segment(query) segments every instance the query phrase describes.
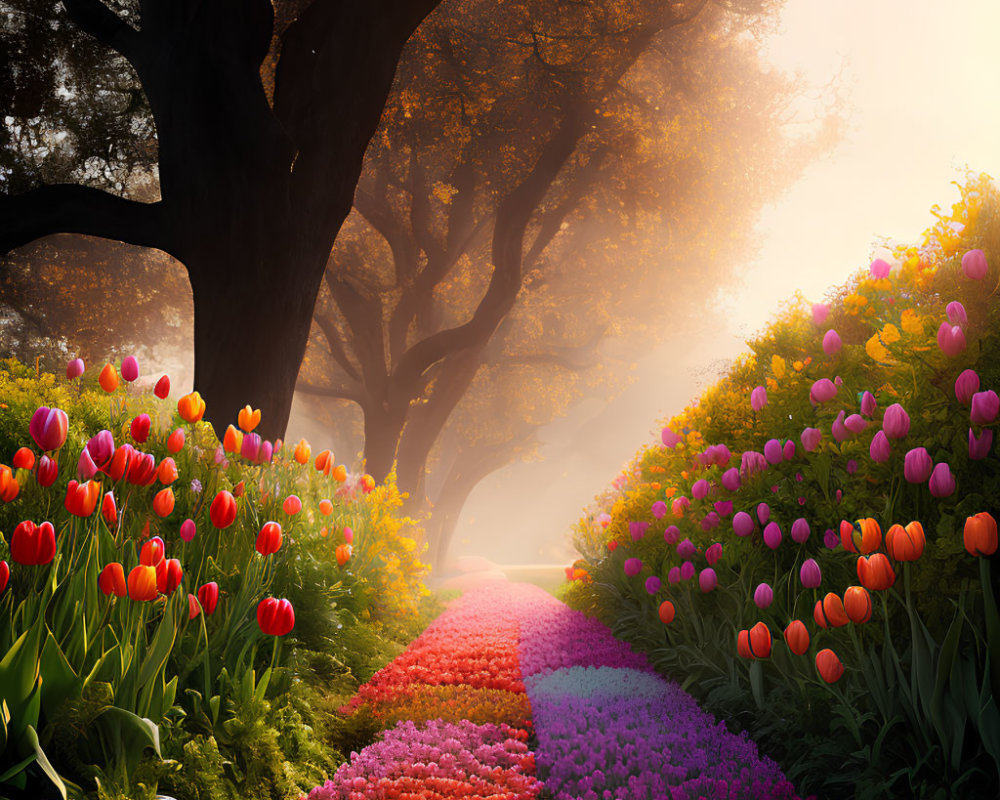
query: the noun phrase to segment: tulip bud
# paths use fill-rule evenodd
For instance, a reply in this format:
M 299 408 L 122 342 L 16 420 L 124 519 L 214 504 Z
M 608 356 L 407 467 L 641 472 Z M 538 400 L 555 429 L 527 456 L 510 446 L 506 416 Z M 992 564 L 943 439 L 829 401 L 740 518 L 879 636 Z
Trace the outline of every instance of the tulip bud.
M 58 450 L 65 443 L 68 433 L 68 415 L 60 409 L 42 406 L 35 411 L 29 423 L 29 433 L 41 451 L 51 451 Z
M 957 378 L 955 384 L 955 395 L 959 402 L 964 405 L 969 405 L 974 394 L 979 391 L 980 385 L 980 379 L 977 373 L 971 369 L 965 369 Z
M 862 556 L 858 558 L 857 567 L 857 574 L 862 585 L 869 589 L 877 591 L 888 589 L 894 584 L 896 576 L 886 555 L 882 553 L 874 553 L 868 557 Z
M 671 624 L 675 617 L 675 608 L 673 603 L 669 600 L 665 600 L 658 606 L 658 614 L 660 621 L 664 624 Z
M 832 649 L 827 648 L 818 652 L 816 658 L 816 667 L 820 675 L 826 683 L 834 683 L 840 679 L 844 673 L 844 669 L 843 664 Z
M 806 452 L 812 452 L 816 450 L 822 438 L 822 433 L 820 429 L 810 427 L 803 430 L 800 440 Z
M 130 428 L 130 433 L 134 441 L 138 443 L 143 443 L 147 440 L 150 430 L 151 424 L 151 420 L 148 414 L 143 413 L 138 415 L 131 421 Z
M 165 399 L 168 397 L 170 390 L 170 381 L 169 376 L 165 374 L 166 375 L 161 376 L 155 385 L 154 390 L 154 395 L 160 399 Z
M 733 518 L 733 529 L 735 534 L 742 537 L 746 536 L 753 532 L 754 528 L 754 523 L 750 514 L 744 511 L 740 511 L 735 514 Z
M 787 440 L 783 447 L 783 452 L 784 460 L 789 461 L 795 457 L 796 449 L 794 442 L 791 440 Z
M 706 593 L 715 589 L 718 582 L 716 573 L 714 569 L 708 566 L 699 573 L 699 587 L 701 591 Z
M 812 304 L 812 314 L 814 322 L 817 326 L 822 326 L 825 322 L 829 313 L 829 305 L 822 303 Z
M 851 414 L 844 420 L 844 425 L 852 434 L 859 434 L 866 428 L 868 423 L 863 417 L 858 414 Z
M 749 641 L 749 649 L 753 658 L 768 658 L 771 653 L 771 648 L 772 644 L 770 631 L 764 622 L 758 622 L 750 629 L 748 637 Z
M 704 479 L 700 479 L 694 483 L 691 490 L 692 496 L 696 499 L 704 499 L 707 495 L 710 487 L 708 481 Z
M 972 460 L 980 460 L 984 459 L 989 455 L 993 441 L 993 430 L 988 428 L 983 429 L 980 435 L 976 437 L 973 429 L 969 428 L 969 458 Z
M 956 485 L 955 477 L 951 473 L 949 463 L 941 462 L 934 466 L 932 473 L 929 479 L 929 488 L 932 495 L 937 498 L 941 498 L 949 496 L 954 492 Z
M 998 543 L 998 533 L 997 524 L 992 515 L 987 512 L 981 512 L 966 519 L 963 532 L 964 546 L 970 554 L 977 557 L 990 556 L 997 551 Z
M 754 412 L 762 410 L 767 404 L 768 399 L 766 390 L 764 386 L 757 386 L 752 390 L 750 398 L 751 407 Z
M 761 525 L 765 524 L 769 518 L 770 512 L 770 508 L 767 503 L 758 503 L 758 505 L 756 510 L 757 518 Z
M 196 524 L 191 518 L 187 519 L 181 524 L 179 532 L 181 539 L 185 542 L 189 542 L 193 540 L 196 534 Z
M 877 404 L 873 394 L 869 391 L 864 391 L 860 404 L 860 410 L 862 415 L 871 417 L 877 409 Z
M 293 515 L 297 514 L 301 511 L 302 505 L 301 500 L 295 495 L 289 495 L 285 500 L 283 504 L 283 509 L 286 514 Z
M 759 608 L 764 609 L 770 606 L 773 601 L 773 589 L 766 583 L 760 583 L 756 588 L 754 594 L 754 602 Z
M 668 572 L 668 582 L 671 584 L 676 584 L 680 582 L 681 578 L 681 572 L 680 567 L 675 566 L 671 568 Z
M 992 390 L 981 392 L 977 392 L 972 395 L 970 417 L 972 424 L 980 426 L 992 423 L 1000 412 L 1000 399 L 996 393 Z
M 201 586 L 198 590 L 197 594 L 199 602 L 206 615 L 210 615 L 214 613 L 218 602 L 219 592 L 219 587 L 216 581 L 212 581 Z
M 693 543 L 689 538 L 686 538 L 676 546 L 677 555 L 682 559 L 691 559 L 696 555 L 697 549 Z
M 681 580 L 687 581 L 694 577 L 696 571 L 692 561 L 684 561 L 681 566 L 680 571 Z
M 295 619 L 292 605 L 288 600 L 269 597 L 261 601 L 257 610 L 258 623 L 262 632 L 268 635 L 283 636 L 290 632 L 294 626 Z
M 831 429 L 832 436 L 837 443 L 840 443 L 846 440 L 851 435 L 844 423 L 845 411 L 841 410 L 832 424 Z
M 966 326 L 968 321 L 966 311 L 961 302 L 953 301 L 946 306 L 946 314 L 951 325 L 962 327 Z
M 112 364 L 106 363 L 99 375 L 99 384 L 105 392 L 110 393 L 116 390 L 119 384 L 119 378 L 117 372 Z
M 121 377 L 127 382 L 133 382 L 139 377 L 139 366 L 137 360 L 134 356 L 129 356 L 124 358 L 121 364 Z
M 829 329 L 824 336 L 822 344 L 825 355 L 832 356 L 839 352 L 842 346 L 842 342 L 840 336 L 834 329 Z
M 670 544 L 674 544 L 677 542 L 679 535 L 679 528 L 675 525 L 669 525 L 664 531 L 663 537 L 666 543 Z
M 966 340 L 961 327 L 957 326 L 951 326 L 946 322 L 942 322 L 938 332 L 937 339 L 938 345 L 941 351 L 947 356 L 952 357 L 956 356 L 966 349 Z
M 55 482 L 58 474 L 58 463 L 46 455 L 43 455 L 39 458 L 36 470 L 36 480 L 39 486 L 47 488 Z
M 884 413 L 882 428 L 888 438 L 895 439 L 899 439 L 903 438 L 908 434 L 910 427 L 910 419 L 907 413 L 900 404 L 896 403 L 889 406 Z
M 810 637 L 807 629 L 803 623 L 799 620 L 793 620 L 786 628 L 784 632 L 784 637 L 787 645 L 792 652 L 797 655 L 803 655 L 808 649 L 810 641 Z
M 982 280 L 986 276 L 988 269 L 985 253 L 980 249 L 975 249 L 966 252 L 962 258 L 962 269 L 964 274 L 969 278 L 975 280 Z
M 631 577 L 638 575 L 642 568 L 642 563 L 640 559 L 636 557 L 632 557 L 625 560 L 623 567 L 626 576 Z
M 875 434 L 870 445 L 870 456 L 873 461 L 877 463 L 882 463 L 887 462 L 891 454 L 891 448 L 887 437 L 883 429 Z
M 659 577 L 655 576 L 650 576 L 645 582 L 645 589 L 649 595 L 654 595 L 661 589 L 661 581 Z
M 877 280 L 888 278 L 891 268 L 890 264 L 880 258 L 876 258 L 870 265 L 870 275 Z
M 632 540 L 635 542 L 641 541 L 645 534 L 649 526 L 649 522 L 629 521 L 629 530 Z
M 78 357 L 68 362 L 66 369 L 66 376 L 68 380 L 72 380 L 82 375 L 85 370 L 84 361 Z
M 818 564 L 815 560 L 810 558 L 805 560 L 801 566 L 800 571 L 800 580 L 804 588 L 816 588 L 822 583 L 822 575 L 821 570 Z
M 718 542 L 715 542 L 706 549 L 705 553 L 706 561 L 710 566 L 715 564 L 721 556 L 723 548 L 722 544 Z
M 763 533 L 763 538 L 764 542 L 769 548 L 773 550 L 777 549 L 780 545 L 783 537 L 782 532 L 778 524 L 774 522 L 770 522 L 765 527 Z
M 913 561 L 919 559 L 923 552 L 926 540 L 922 525 L 917 521 L 912 521 L 905 528 L 901 525 L 897 524 L 892 525 L 886 534 L 885 540 L 886 544 L 886 550 L 890 557 L 897 561 Z
M 922 447 L 918 447 L 907 452 L 904 458 L 904 476 L 907 482 L 916 484 L 925 482 L 929 479 L 933 469 L 933 463 L 929 454 L 926 449 Z
M 661 519 L 667 514 L 667 506 L 665 502 L 660 499 L 652 504 L 651 508 L 651 512 L 655 519 Z
M 820 405 L 832 399 L 836 396 L 838 389 L 836 385 L 827 378 L 823 378 L 814 382 L 810 390 L 810 400 L 815 405 Z
M 810 526 L 805 518 L 798 518 L 792 524 L 790 533 L 791 537 L 796 543 L 801 544 L 807 541 L 811 533 Z
M 722 477 L 722 484 L 725 489 L 732 492 L 738 490 L 741 484 L 740 473 L 738 468 L 734 467 L 727 470 Z

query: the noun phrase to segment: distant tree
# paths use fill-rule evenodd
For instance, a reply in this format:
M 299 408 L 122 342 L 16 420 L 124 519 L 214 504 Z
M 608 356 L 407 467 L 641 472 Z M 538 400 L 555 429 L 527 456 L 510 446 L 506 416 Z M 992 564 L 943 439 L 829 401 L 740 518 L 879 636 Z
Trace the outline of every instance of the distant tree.
M 368 2 L 280 2 L 277 16 L 270 0 L 108 0 L 62 0 L 66 15 L 53 0 L 2 0 L 3 48 L 7 57 L 0 75 L 4 152 L 0 174 L 0 254 L 52 233 L 86 234 L 162 250 L 178 259 L 188 271 L 194 302 L 195 386 L 207 400 L 209 418 L 217 427 L 235 418 L 237 409 L 248 402 L 263 411 L 262 433 L 273 438 L 283 433 L 308 336 L 313 307 L 333 240 L 350 208 L 364 152 L 379 119 L 404 41 L 439 0 L 372 0 Z M 121 58 L 102 62 L 90 46 L 76 53 L 75 26 Z M 119 102 L 118 113 L 98 113 Z
M 436 469 L 429 533 L 434 560 L 442 560 L 456 519 L 471 489 L 488 473 L 532 451 L 533 432 L 587 393 L 612 393 L 625 377 L 628 362 L 613 364 L 598 350 L 603 339 L 629 334 L 638 350 L 697 309 L 735 268 L 758 209 L 793 177 L 820 145 L 816 137 L 795 143 L 783 127 L 794 86 L 762 67 L 750 31 L 763 20 L 761 6 L 744 13 L 707 4 L 606 0 L 557 5 L 540 0 L 504 3 L 497 14 L 485 0 L 449 3 L 421 27 L 404 52 L 399 82 L 368 152 L 352 213 L 332 253 L 315 316 L 315 327 L 298 391 L 357 404 L 363 413 L 366 468 L 380 479 L 396 464 L 399 482 L 419 506 L 427 495 L 427 468 Z

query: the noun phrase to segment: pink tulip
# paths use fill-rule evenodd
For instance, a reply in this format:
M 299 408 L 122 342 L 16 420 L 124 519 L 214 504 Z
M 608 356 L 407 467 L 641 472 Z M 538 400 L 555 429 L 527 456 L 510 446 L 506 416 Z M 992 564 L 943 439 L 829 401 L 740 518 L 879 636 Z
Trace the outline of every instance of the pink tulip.
M 825 355 L 832 356 L 839 352 L 842 346 L 842 342 L 840 336 L 834 329 L 829 329 L 824 336 L 822 344 Z
M 765 527 L 763 533 L 763 539 L 765 544 L 772 550 L 776 549 L 780 546 L 783 536 L 780 526 L 774 522 L 770 522 Z
M 699 577 L 699 586 L 702 592 L 710 592 L 716 588 L 718 581 L 717 576 L 713 568 L 707 567 L 700 572 Z
M 784 445 L 783 450 L 784 460 L 789 461 L 794 459 L 796 451 L 795 443 L 791 440 L 787 440 Z
M 676 584 L 680 582 L 681 578 L 681 571 L 679 567 L 676 566 L 671 568 L 668 572 L 668 582 L 671 584 Z
M 832 399 L 836 396 L 838 389 L 834 383 L 827 378 L 823 378 L 814 382 L 810 390 L 810 400 L 815 405 L 820 405 Z
M 741 457 L 741 462 L 740 473 L 742 478 L 749 478 L 753 475 L 765 471 L 768 467 L 768 463 L 763 454 L 756 451 L 745 451 Z
M 128 356 L 122 360 L 120 372 L 122 377 L 127 382 L 133 382 L 139 377 L 139 367 L 137 359 L 133 356 Z
M 983 429 L 978 439 L 974 434 L 974 430 L 970 427 L 969 432 L 969 458 L 973 460 L 982 460 L 988 456 L 990 452 L 993 440 L 993 430 L 988 428 Z
M 765 443 L 764 450 L 764 455 L 769 464 L 774 465 L 780 463 L 783 459 L 783 453 L 780 441 L 772 438 Z
M 957 326 L 951 326 L 946 322 L 942 322 L 937 335 L 937 341 L 940 349 L 946 356 L 955 357 L 966 349 L 966 342 L 964 334 L 961 327 Z
M 766 406 L 768 399 L 766 389 L 762 386 L 757 386 L 752 390 L 750 398 L 752 411 L 759 411 Z
M 730 499 L 726 501 L 716 501 L 713 505 L 716 512 L 722 517 L 728 516 L 732 513 L 733 507 L 733 503 Z
M 929 480 L 929 488 L 932 495 L 937 498 L 949 497 L 955 490 L 956 484 L 955 479 L 950 470 L 949 464 L 945 462 L 941 462 L 934 466 L 932 473 Z
M 811 558 L 805 560 L 800 569 L 800 580 L 804 588 L 816 588 L 820 586 L 822 579 L 822 574 L 819 566 L 815 560 Z M 828 535 L 833 531 L 827 531 Z
M 835 386 L 839 389 L 843 384 L 843 380 L 842 379 L 839 375 L 834 378 L 833 382 Z
M 256 463 L 259 459 L 262 441 L 260 436 L 255 433 L 247 433 L 243 438 L 240 451 L 241 457 L 249 461 Z
M 179 534 L 184 542 L 188 542 L 192 541 L 196 534 L 196 524 L 191 518 L 187 519 L 181 524 Z
M 694 499 L 703 499 L 707 496 L 709 489 L 709 482 L 704 479 L 700 479 L 693 484 L 691 489 Z
M 697 551 L 696 547 L 689 538 L 686 538 L 677 544 L 676 551 L 678 556 L 682 559 L 689 559 L 693 558 Z
M 722 485 L 729 491 L 737 491 L 740 487 L 741 482 L 739 469 L 734 467 L 727 470 L 722 477 Z
M 116 448 L 113 436 L 109 430 L 103 430 L 96 434 L 90 438 L 86 446 L 94 462 L 99 468 L 103 468 L 110 461 L 114 454 Z
M 910 419 L 904 408 L 900 404 L 896 403 L 889 406 L 886 410 L 883 417 L 882 429 L 887 437 L 891 439 L 899 439 L 903 438 L 908 434 L 910 427 Z
M 884 431 L 882 429 L 876 433 L 871 442 L 870 447 L 870 456 L 873 461 L 877 463 L 882 463 L 887 462 L 891 454 L 891 448 L 887 437 Z
M 655 576 L 649 576 L 645 582 L 645 588 L 648 594 L 654 595 L 661 589 L 661 581 L 659 577 Z
M 962 270 L 967 277 L 974 280 L 982 280 L 986 276 L 988 269 L 985 253 L 979 249 L 975 249 L 966 252 L 962 258 Z
M 834 440 L 838 443 L 845 441 L 851 434 L 844 423 L 845 411 L 841 410 L 832 424 L 831 431 Z
M 713 565 L 718 561 L 721 556 L 723 548 L 722 544 L 718 542 L 715 542 L 706 549 L 705 554 L 706 560 L 709 565 Z
M 971 400 L 971 407 L 970 418 L 973 425 L 981 426 L 992 423 L 1000 412 L 1000 399 L 992 389 L 987 391 L 974 393 Z
M 877 279 L 883 279 L 888 277 L 892 266 L 881 258 L 877 258 L 870 264 L 870 273 L 873 278 Z
M 904 458 L 904 476 L 907 482 L 914 484 L 924 483 L 930 478 L 933 468 L 933 463 L 929 454 L 926 449 L 922 447 L 914 448 L 907 452 Z
M 861 414 L 865 416 L 871 417 L 877 409 L 877 404 L 874 395 L 869 391 L 865 391 L 862 397 L 860 405 Z
M 667 544 L 675 544 L 679 537 L 679 528 L 675 525 L 669 525 L 664 531 L 663 537 Z
M 667 506 L 665 502 L 661 500 L 652 503 L 651 512 L 655 519 L 662 519 L 667 513 Z
M 35 411 L 29 423 L 29 432 L 39 449 L 43 451 L 51 451 L 59 449 L 66 441 L 68 433 L 68 415 L 60 409 L 42 406 Z
M 767 503 L 762 502 L 758 504 L 756 511 L 757 517 L 761 525 L 765 524 L 769 518 L 770 512 L 770 508 Z
M 79 358 L 76 358 L 68 362 L 66 369 L 66 376 L 68 380 L 72 380 L 82 375 L 85 370 L 85 365 L 83 360 Z
M 83 447 L 78 462 L 78 473 L 82 478 L 83 481 L 89 481 L 98 472 L 98 468 L 87 449 Z
M 844 424 L 847 429 L 852 433 L 857 434 L 861 433 L 867 426 L 867 422 L 863 417 L 858 414 L 851 414 L 845 419 Z
M 974 394 L 979 391 L 980 385 L 980 380 L 978 375 L 973 369 L 965 369 L 957 378 L 955 384 L 955 394 L 960 403 L 964 405 L 969 405 Z
M 773 590 L 767 583 L 760 583 L 756 588 L 754 594 L 754 602 L 758 608 L 765 609 L 772 604 L 774 595 Z
M 808 427 L 804 429 L 800 436 L 800 440 L 805 451 L 812 452 L 816 450 L 822 438 L 822 431 L 817 428 Z
M 806 518 L 798 518 L 792 524 L 790 532 L 791 537 L 796 543 L 801 544 L 805 543 L 811 535 L 811 530 Z
M 961 302 L 953 301 L 946 306 L 946 312 L 949 322 L 954 326 L 958 326 L 962 327 L 966 326 L 968 321 L 966 311 Z
M 642 569 L 642 563 L 640 559 L 635 557 L 626 559 L 623 566 L 625 575 L 631 577 L 637 576 Z
M 664 446 L 671 450 L 684 439 L 683 438 L 671 431 L 669 427 L 664 427 L 661 432 L 661 440 Z
M 836 549 L 840 543 L 840 539 L 836 531 L 828 528 L 824 533 L 824 545 L 831 550 Z
M 680 576 L 682 580 L 687 581 L 694 577 L 696 570 L 692 561 L 684 561 L 681 566 L 680 571 Z
M 636 542 L 641 541 L 644 537 L 649 526 L 648 522 L 629 521 L 629 530 L 632 540 Z
M 264 440 L 261 446 L 261 449 L 256 463 L 270 463 L 273 456 L 273 445 L 269 440 Z
M 739 511 L 734 515 L 732 524 L 734 532 L 737 536 L 743 537 L 748 535 L 754 531 L 754 523 L 750 514 L 745 511 Z
M 812 314 L 814 322 L 817 326 L 822 326 L 825 322 L 829 313 L 829 305 L 822 303 L 812 304 Z

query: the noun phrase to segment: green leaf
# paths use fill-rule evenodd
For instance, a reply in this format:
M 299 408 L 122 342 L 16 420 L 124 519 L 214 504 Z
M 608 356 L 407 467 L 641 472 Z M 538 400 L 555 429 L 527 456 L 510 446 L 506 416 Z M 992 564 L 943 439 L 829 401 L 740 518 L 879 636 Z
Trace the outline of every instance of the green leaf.
M 51 632 L 49 631 L 42 652 L 40 663 L 42 677 L 41 698 L 42 710 L 51 717 L 65 700 L 79 695 L 82 690 L 83 682 L 72 668 Z
M 67 799 L 67 789 L 62 779 L 49 761 L 41 747 L 34 727 L 29 725 L 27 731 L 27 737 L 30 745 L 33 749 L 39 765 L 42 770 L 53 783 L 59 792 L 63 800 Z
M 749 676 L 752 694 L 758 709 L 764 709 L 763 676 L 763 667 L 761 661 L 755 660 L 751 662 L 749 670 Z

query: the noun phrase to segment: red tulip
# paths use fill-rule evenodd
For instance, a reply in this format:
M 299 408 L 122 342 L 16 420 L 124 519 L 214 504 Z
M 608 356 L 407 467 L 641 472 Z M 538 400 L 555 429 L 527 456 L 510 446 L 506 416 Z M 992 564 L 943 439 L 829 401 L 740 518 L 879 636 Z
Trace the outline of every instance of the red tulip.
M 56 550 L 55 532 L 51 523 L 46 521 L 36 526 L 34 522 L 26 520 L 17 525 L 10 539 L 10 552 L 12 560 L 22 565 L 45 565 L 53 560 Z
M 123 359 L 121 365 L 121 377 L 127 382 L 134 382 L 139 376 L 139 367 L 137 359 L 133 356 L 128 356 Z
M 87 451 L 86 447 L 82 449 L 78 462 L 78 474 L 84 480 L 90 480 L 96 475 L 99 470 L 88 450 Z
M 881 553 L 875 553 L 867 558 L 863 556 L 859 557 L 857 564 L 857 571 L 860 581 L 864 587 L 877 591 L 887 589 L 895 583 L 895 574 L 887 557 Z
M 104 495 L 102 502 L 101 513 L 108 527 L 111 528 L 116 525 L 118 517 L 116 505 L 113 493 L 110 491 Z
M 660 621 L 664 624 L 669 624 L 675 619 L 675 608 L 673 603 L 669 600 L 665 600 L 659 605 L 658 614 Z
M 201 613 L 201 607 L 199 601 L 194 594 L 188 594 L 189 612 L 189 619 L 193 620 L 195 618 Z
M 261 555 L 266 556 L 277 552 L 280 548 L 282 544 L 282 532 L 280 524 L 271 521 L 264 524 L 260 531 L 256 540 L 256 549 Z
M 171 559 L 163 559 L 156 564 L 154 568 L 156 575 L 156 584 L 158 592 L 162 593 L 168 596 L 172 594 L 181 583 L 183 576 L 183 571 L 180 563 L 178 559 L 173 558 Z
M 35 411 L 29 423 L 29 432 L 38 447 L 43 451 L 53 451 L 58 449 L 65 443 L 68 433 L 68 418 L 65 412 L 60 409 L 42 406 Z
M 856 624 L 861 624 L 868 621 L 871 617 L 872 613 L 872 601 L 868 592 L 865 588 L 857 586 L 850 586 L 844 594 L 843 605 L 846 613 L 850 620 Z
M 9 581 L 10 571 L 8 563 L 4 560 L 0 560 L 0 594 L 2 594 L 6 587 Z
M 149 453 L 134 451 L 128 467 L 126 478 L 129 483 L 138 486 L 148 486 L 155 482 L 157 474 L 157 468 L 154 456 Z
M 123 566 L 117 562 L 113 562 L 106 565 L 101 572 L 98 579 L 99 588 L 106 596 L 110 596 L 112 593 L 118 597 L 125 597 L 127 594 L 127 586 Z
M 89 439 L 86 448 L 94 463 L 101 469 L 105 471 L 108 465 L 115 453 L 115 444 L 113 436 L 111 432 L 107 430 L 102 430 Z
M 982 512 L 967 518 L 964 526 L 963 537 L 965 548 L 972 555 L 978 557 L 991 555 L 996 552 L 998 545 L 998 533 L 997 524 L 992 515 L 986 512 Z
M 814 608 L 814 619 L 821 628 L 836 627 L 842 627 L 848 624 L 849 620 L 842 601 L 837 594 L 830 592 L 821 600 L 817 602 Z
M 764 622 L 758 622 L 749 631 L 749 649 L 753 658 L 767 658 L 771 655 L 772 640 L 770 632 L 767 626 Z
M 293 607 L 287 599 L 281 599 L 269 597 L 261 601 L 257 610 L 257 617 L 259 626 L 262 632 L 268 635 L 281 636 L 285 635 L 293 629 L 295 620 Z
M 165 551 L 165 546 L 163 540 L 159 537 L 155 537 L 145 542 L 140 549 L 140 564 L 147 566 L 155 566 L 164 559 Z
M 130 433 L 134 441 L 138 443 L 143 443 L 147 440 L 150 430 L 151 424 L 151 420 L 148 414 L 142 413 L 133 418 L 130 425 Z
M 842 663 L 833 650 L 827 648 L 818 652 L 816 658 L 816 665 L 819 673 L 825 682 L 829 683 L 833 683 L 840 679 L 845 671 Z
M 737 650 L 740 657 L 748 659 L 753 659 L 749 644 L 749 630 L 743 629 L 738 633 Z
M 295 495 L 289 495 L 285 500 L 283 504 L 283 509 L 286 514 L 293 515 L 297 514 L 301 511 L 302 505 L 301 500 Z
M 338 565 L 342 567 L 350 558 L 352 554 L 352 547 L 348 544 L 337 545 L 335 551 L 335 555 Z
M 213 581 L 201 586 L 198 590 L 198 599 L 206 615 L 210 615 L 214 613 L 217 605 L 219 594 L 219 587 L 217 583 Z
M 233 494 L 225 490 L 221 490 L 216 496 L 211 503 L 209 513 L 211 522 L 216 528 L 223 529 L 229 527 L 235 520 L 237 512 L 237 506 Z
M 882 542 L 882 533 L 877 521 L 872 518 L 866 518 L 857 521 L 854 525 L 847 521 L 842 521 L 840 525 L 841 541 L 845 549 L 850 552 L 868 554 L 878 549 Z
M 118 481 L 122 479 L 129 470 L 130 465 L 133 458 L 136 454 L 135 449 L 130 445 L 124 444 L 114 450 L 113 455 L 107 464 L 103 467 L 103 471 L 111 477 L 112 481 Z
M 127 591 L 130 599 L 141 602 L 150 601 L 157 597 L 157 577 L 155 567 L 140 564 L 131 570 L 127 579 Z
M 926 541 L 925 534 L 920 522 L 912 521 L 905 528 L 898 524 L 892 525 L 886 535 L 886 550 L 891 558 L 897 561 L 915 561 L 922 555 Z
M 155 513 L 161 517 L 167 517 L 173 511 L 175 504 L 175 498 L 173 492 L 170 488 L 164 488 L 155 495 L 153 501 L 152 506 Z
M 15 453 L 12 460 L 12 464 L 13 468 L 30 470 L 34 467 L 36 458 L 34 453 L 29 447 L 20 447 Z
M 83 517 L 88 517 L 94 512 L 98 500 L 101 496 L 101 484 L 90 480 L 82 484 L 72 479 L 68 486 L 64 504 L 67 511 L 76 516 Z
M 55 481 L 58 474 L 58 463 L 46 455 L 42 455 L 38 461 L 36 472 L 36 479 L 39 485 L 43 487 L 50 487 Z
M 167 447 L 170 452 L 174 454 L 178 453 L 184 446 L 185 442 L 185 434 L 182 428 L 177 428 L 168 436 L 167 443 Z
M 166 399 L 170 391 L 170 381 L 169 376 L 164 374 L 157 382 L 154 388 L 154 395 L 161 399 Z
M 189 542 L 193 540 L 196 534 L 196 526 L 193 520 L 189 518 L 184 521 L 180 526 L 179 535 L 184 542 Z
M 784 631 L 784 637 L 787 645 L 792 652 L 797 655 L 803 655 L 808 649 L 810 642 L 810 637 L 806 626 L 799 620 L 792 620 Z

